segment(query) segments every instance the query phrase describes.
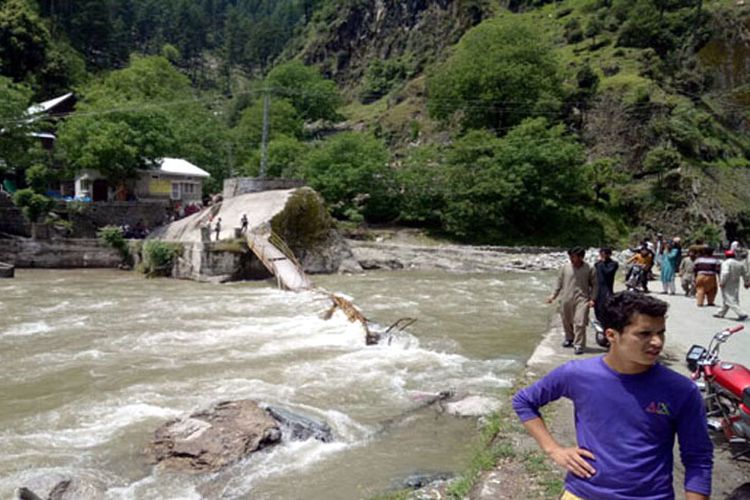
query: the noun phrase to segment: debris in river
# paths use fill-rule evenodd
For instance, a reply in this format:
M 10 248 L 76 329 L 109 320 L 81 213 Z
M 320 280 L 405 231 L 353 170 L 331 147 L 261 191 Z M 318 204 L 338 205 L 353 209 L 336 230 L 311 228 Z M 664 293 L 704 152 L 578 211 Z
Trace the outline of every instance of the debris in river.
M 325 292 L 332 303 L 329 309 L 322 315 L 325 320 L 330 319 L 337 308 L 341 310 L 347 317 L 350 322 L 358 322 L 361 326 L 365 334 L 366 345 L 373 345 L 378 343 L 379 339 L 379 335 L 375 334 L 369 327 L 369 321 L 351 300 L 339 294 Z

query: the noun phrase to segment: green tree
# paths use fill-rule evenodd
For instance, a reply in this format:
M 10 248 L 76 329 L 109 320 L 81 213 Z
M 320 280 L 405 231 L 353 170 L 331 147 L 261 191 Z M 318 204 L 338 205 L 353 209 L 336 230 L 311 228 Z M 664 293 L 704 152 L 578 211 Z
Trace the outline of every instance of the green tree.
M 559 234 L 559 229 L 573 223 L 579 216 L 580 209 L 587 201 L 585 185 L 582 175 L 583 149 L 573 138 L 567 136 L 562 125 L 550 126 L 544 118 L 526 120 L 509 132 L 505 138 L 499 139 L 484 131 L 471 132 L 457 142 L 447 158 L 447 200 L 443 216 L 445 228 L 451 233 L 463 239 L 490 243 L 549 242 L 551 234 Z
M 165 102 L 191 96 L 189 80 L 174 69 L 164 57 L 133 57 L 129 67 L 109 74 L 103 80 L 95 82 L 83 90 L 78 106 L 80 112 L 67 119 L 59 129 L 58 145 L 62 153 L 74 170 L 89 169 L 97 170 L 115 184 L 137 176 L 137 170 L 151 167 L 155 160 L 175 152 L 178 143 L 174 116 L 180 110 L 173 106 L 165 106 Z
M 516 124 L 529 115 L 556 110 L 560 106 L 561 80 L 555 52 L 536 27 L 513 16 L 504 16 L 486 21 L 469 31 L 461 40 L 448 60 L 434 70 L 428 81 L 428 108 L 433 117 L 445 120 L 459 112 L 463 126 L 469 128 L 490 128 L 499 129 Z
M 173 124 L 167 114 L 158 110 L 134 110 L 101 112 L 101 114 L 83 114 L 69 118 L 59 129 L 58 145 L 62 150 L 70 166 L 75 170 L 92 169 L 98 171 L 114 184 L 138 177 L 138 170 L 151 168 L 156 160 L 168 155 L 176 146 Z M 105 105 L 107 101 L 99 101 L 99 105 Z M 111 102 L 112 107 L 116 106 L 116 102 Z
M 31 96 L 31 91 L 27 86 L 13 83 L 9 78 L 0 76 L 0 176 L 6 175 L 14 177 L 18 180 L 23 179 L 22 172 L 34 161 L 32 151 L 38 148 L 36 140 L 28 135 L 31 129 L 26 112 Z
M 660 182 L 664 173 L 674 169 L 679 168 L 682 164 L 682 158 L 679 152 L 669 146 L 660 146 L 651 150 L 646 156 L 643 163 L 643 169 L 645 173 L 652 174 L 656 174 Z
M 629 176 L 617 170 L 617 161 L 611 158 L 600 158 L 587 164 L 584 169 L 584 177 L 592 192 L 593 200 L 596 205 L 605 207 L 617 204 L 617 188 L 627 183 Z
M 266 80 L 266 84 L 274 95 L 278 95 L 290 101 L 304 121 L 313 121 L 321 119 L 331 120 L 337 117 L 336 110 L 340 104 L 341 100 L 334 82 L 323 78 L 319 71 L 315 68 L 307 66 L 298 61 L 292 61 L 276 67 L 270 72 Z
M 396 173 L 396 179 L 399 190 L 399 219 L 403 222 L 439 226 L 446 201 L 446 193 L 449 188 L 446 178 L 446 172 L 444 154 L 438 146 L 423 146 L 418 148 L 411 149 Z
M 46 62 L 47 51 L 51 43 L 51 37 L 42 20 L 25 0 L 7 0 L 0 5 L 0 74 L 7 76 L 18 82 L 26 80 L 28 76 L 40 70 Z
M 267 176 L 272 177 L 296 178 L 301 177 L 303 160 L 309 150 L 309 146 L 295 138 L 284 135 L 280 135 L 273 140 L 269 141 L 268 150 L 268 157 Z M 242 167 L 238 173 L 241 175 L 253 177 L 259 175 L 260 157 L 260 151 L 256 149 Z
M 22 189 L 15 192 L 13 196 L 13 201 L 15 205 L 21 208 L 24 215 L 30 222 L 34 223 L 38 222 L 41 217 L 49 212 L 54 206 L 54 201 L 43 195 L 36 193 L 31 189 Z
M 233 131 L 236 143 L 236 148 L 237 155 L 241 162 L 245 163 L 253 153 L 260 145 L 262 138 L 264 100 L 260 99 L 244 110 L 237 126 Z M 302 121 L 293 105 L 285 99 L 272 98 L 269 109 L 269 141 L 281 136 L 291 137 L 299 139 L 302 135 Z
M 330 205 L 335 216 L 356 219 L 358 215 L 372 221 L 389 220 L 397 215 L 397 208 L 394 203 L 393 175 L 389 165 L 389 153 L 383 142 L 370 135 L 350 132 L 336 135 L 326 141 L 317 149 L 311 151 L 304 161 L 303 172 L 306 181 L 321 194 Z

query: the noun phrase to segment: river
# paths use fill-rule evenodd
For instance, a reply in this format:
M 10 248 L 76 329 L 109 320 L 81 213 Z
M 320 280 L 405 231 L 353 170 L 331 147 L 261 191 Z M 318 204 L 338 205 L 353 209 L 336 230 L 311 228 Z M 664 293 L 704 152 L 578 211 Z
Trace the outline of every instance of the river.
M 317 294 L 279 292 L 268 281 L 215 285 L 164 279 L 146 279 L 134 273 L 105 270 L 20 270 L 14 279 L 0 282 L 0 498 L 11 498 L 13 490 L 37 475 L 56 472 L 84 478 L 104 485 L 109 499 L 165 498 L 342 499 L 365 498 L 385 491 L 398 479 L 415 472 L 460 472 L 467 464 L 477 432 L 476 419 L 452 417 L 431 407 L 416 411 L 419 393 L 451 390 L 500 398 L 547 328 L 550 310 L 541 305 L 549 290 L 550 275 L 539 273 L 453 274 L 434 272 L 385 272 L 356 276 L 315 276 L 315 282 L 329 290 L 345 292 L 372 320 L 387 324 L 405 315 L 419 320 L 392 344 L 366 347 L 360 330 L 338 315 L 327 321 L 319 316 L 329 305 Z M 155 429 L 166 420 L 205 407 L 219 400 L 245 398 L 276 404 L 328 422 L 336 435 L 335 442 L 288 442 L 256 454 L 215 474 L 187 476 L 156 470 L 141 455 Z

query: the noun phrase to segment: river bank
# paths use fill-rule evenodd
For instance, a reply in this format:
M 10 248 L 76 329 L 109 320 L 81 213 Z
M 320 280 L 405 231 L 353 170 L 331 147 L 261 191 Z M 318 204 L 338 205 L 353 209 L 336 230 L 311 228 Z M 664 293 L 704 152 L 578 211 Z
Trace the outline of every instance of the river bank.
M 554 315 L 548 330 L 530 358 L 507 397 L 504 408 L 493 418 L 494 434 L 477 453 L 467 472 L 456 481 L 418 492 L 414 497 L 421 499 L 442 498 L 438 495 L 475 500 L 492 500 L 500 498 L 559 498 L 563 488 L 564 472 L 538 450 L 538 446 L 517 421 L 509 402 L 516 389 L 532 383 L 553 369 L 571 359 L 571 351 L 560 346 L 563 335 L 558 316 Z M 705 343 L 713 332 L 728 326 L 728 321 L 711 317 L 712 309 L 698 309 L 692 300 L 681 296 L 658 296 L 670 303 L 670 313 L 667 320 L 667 343 L 661 362 L 683 375 L 689 375 L 684 363 L 684 356 L 694 336 Z M 723 498 L 750 478 L 750 464 L 746 461 L 733 460 L 727 442 L 722 435 L 712 433 L 714 445 L 713 498 Z M 563 399 L 549 405 L 544 412 L 547 424 L 558 441 L 565 446 L 573 446 L 576 442 L 573 408 L 569 400 Z M 676 443 L 674 485 L 677 498 L 684 498 L 682 482 L 684 473 Z M 733 350 L 729 344 L 725 350 L 728 359 L 737 359 L 750 344 L 749 339 L 737 338 L 738 348 Z M 602 356 L 606 351 L 590 342 L 584 357 Z M 750 292 L 743 291 L 744 304 L 750 303 Z

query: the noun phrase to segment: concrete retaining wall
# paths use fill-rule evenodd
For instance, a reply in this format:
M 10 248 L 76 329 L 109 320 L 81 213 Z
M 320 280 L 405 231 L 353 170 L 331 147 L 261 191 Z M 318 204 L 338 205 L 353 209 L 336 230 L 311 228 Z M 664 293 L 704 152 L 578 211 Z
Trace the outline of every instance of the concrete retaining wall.
M 119 253 L 110 247 L 95 239 L 65 239 L 37 240 L 25 238 L 0 239 L 0 261 L 9 262 L 20 268 L 115 268 L 122 262 Z
M 222 242 L 201 243 L 197 242 L 184 242 L 183 247 L 183 254 L 178 259 L 173 270 L 173 278 L 190 279 L 198 281 L 228 281 L 266 279 L 272 276 L 257 258 L 248 251 L 226 251 L 221 249 Z
M 239 195 L 274 190 L 283 190 L 299 188 L 305 185 L 304 181 L 292 179 L 235 177 L 224 180 L 223 193 L 223 198 L 228 199 Z

